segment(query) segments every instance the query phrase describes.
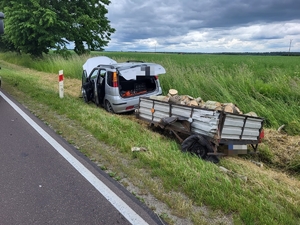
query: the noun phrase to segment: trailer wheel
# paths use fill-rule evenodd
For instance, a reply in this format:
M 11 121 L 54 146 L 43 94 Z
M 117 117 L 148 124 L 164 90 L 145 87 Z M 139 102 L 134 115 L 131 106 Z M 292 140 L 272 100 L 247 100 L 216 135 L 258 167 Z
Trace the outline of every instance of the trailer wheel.
M 183 152 L 189 152 L 196 155 L 201 158 L 204 159 L 208 158 L 207 157 L 207 153 L 209 152 L 213 152 L 213 150 L 208 139 L 203 136 L 199 135 L 191 135 L 182 142 L 181 147 Z

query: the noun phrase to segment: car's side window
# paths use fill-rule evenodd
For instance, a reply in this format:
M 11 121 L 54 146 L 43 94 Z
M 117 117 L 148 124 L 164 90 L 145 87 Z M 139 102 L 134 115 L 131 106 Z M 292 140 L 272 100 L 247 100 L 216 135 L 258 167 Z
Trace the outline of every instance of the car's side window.
M 100 76 L 104 78 L 104 77 L 106 74 L 106 70 L 102 69 L 100 71 Z
M 94 69 L 90 75 L 90 80 L 92 80 L 96 78 L 97 78 L 98 73 L 98 69 Z
M 100 69 L 99 76 L 98 80 L 97 80 L 99 84 L 102 84 L 102 82 L 104 79 L 106 74 L 106 70 L 102 69 Z

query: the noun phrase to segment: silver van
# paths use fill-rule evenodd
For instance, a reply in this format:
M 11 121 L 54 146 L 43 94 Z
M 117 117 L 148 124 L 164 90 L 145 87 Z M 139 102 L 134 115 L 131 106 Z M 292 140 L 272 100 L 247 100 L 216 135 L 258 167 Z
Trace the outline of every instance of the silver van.
M 121 113 L 134 111 L 138 106 L 140 96 L 147 97 L 154 95 L 162 95 L 162 90 L 159 82 L 158 75 L 166 73 L 164 67 L 158 64 L 138 61 L 128 61 L 123 63 L 119 63 L 105 56 L 99 56 L 97 57 L 93 57 L 88 59 L 83 66 L 82 83 L 81 92 L 82 90 L 82 96 L 85 102 L 93 101 L 98 106 L 103 106 L 108 112 L 115 113 Z

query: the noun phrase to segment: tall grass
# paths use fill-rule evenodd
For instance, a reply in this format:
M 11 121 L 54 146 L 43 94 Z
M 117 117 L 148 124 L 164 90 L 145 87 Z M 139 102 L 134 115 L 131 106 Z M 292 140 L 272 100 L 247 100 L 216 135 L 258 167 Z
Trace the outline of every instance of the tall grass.
M 92 56 L 99 55 L 105 55 L 114 59 L 119 62 L 123 62 L 127 60 L 140 60 L 154 62 L 161 64 L 166 68 L 167 73 L 160 76 L 160 81 L 165 95 L 169 89 L 174 88 L 178 90 L 180 94 L 186 94 L 195 97 L 200 97 L 204 100 L 212 100 L 222 102 L 233 102 L 245 113 L 252 111 L 256 112 L 260 116 L 265 118 L 265 127 L 276 129 L 282 125 L 285 125 L 284 130 L 289 134 L 300 134 L 300 72 L 299 57 L 273 56 L 242 56 L 175 54 L 110 52 L 93 52 Z M 37 61 L 32 60 L 29 56 L 22 55 L 22 57 L 6 53 L 0 55 L 1 59 L 24 66 L 38 70 L 57 74 L 59 70 L 63 69 L 66 77 L 81 79 L 82 66 L 86 59 L 91 56 L 85 55 L 80 57 L 74 54 L 67 60 L 57 55 L 53 54 L 46 56 L 43 60 Z
M 127 57 L 133 59 L 156 62 L 161 64 L 166 68 L 167 74 L 160 76 L 160 79 L 165 95 L 171 87 L 178 90 L 180 94 L 187 94 L 196 97 L 202 97 L 203 100 L 213 100 L 223 102 L 233 102 L 245 113 L 252 111 L 256 112 L 260 116 L 266 118 L 265 126 L 276 129 L 284 123 L 285 129 L 290 134 L 300 134 L 300 122 L 299 118 L 300 112 L 300 72 L 299 57 L 265 56 L 235 56 L 213 55 L 148 54 L 136 53 L 124 53 L 123 55 L 119 53 L 106 53 L 111 57 Z

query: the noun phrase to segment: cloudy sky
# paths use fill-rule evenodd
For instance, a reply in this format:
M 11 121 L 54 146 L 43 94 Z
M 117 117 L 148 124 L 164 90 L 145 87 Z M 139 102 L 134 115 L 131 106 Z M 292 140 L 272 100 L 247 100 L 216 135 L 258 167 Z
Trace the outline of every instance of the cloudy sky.
M 111 0 L 111 4 L 107 7 L 108 11 L 107 17 L 111 22 L 111 26 L 117 30 L 112 36 L 109 44 L 104 50 L 111 51 L 189 52 L 264 52 L 285 51 L 300 52 L 300 0 Z

